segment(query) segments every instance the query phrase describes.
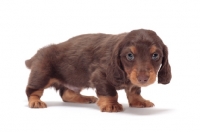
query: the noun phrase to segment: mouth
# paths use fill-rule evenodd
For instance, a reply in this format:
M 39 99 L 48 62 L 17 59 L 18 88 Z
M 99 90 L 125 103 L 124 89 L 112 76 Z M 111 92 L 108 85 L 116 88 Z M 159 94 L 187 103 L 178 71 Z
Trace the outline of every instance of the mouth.
M 139 83 L 138 86 L 141 87 L 146 87 L 152 84 L 153 83 Z M 136 83 L 136 85 L 137 85 L 137 84 Z

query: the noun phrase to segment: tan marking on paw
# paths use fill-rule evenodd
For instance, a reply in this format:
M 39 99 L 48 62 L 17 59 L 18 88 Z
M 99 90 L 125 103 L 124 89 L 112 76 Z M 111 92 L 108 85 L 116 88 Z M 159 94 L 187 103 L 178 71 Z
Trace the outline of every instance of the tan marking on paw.
M 118 99 L 117 95 L 113 97 L 111 96 L 99 96 L 99 101 L 98 99 L 97 105 L 101 108 L 99 109 L 103 112 L 118 112 L 123 111 L 123 109 L 122 105 L 117 102 L 117 97 Z
M 148 100 L 145 100 L 140 94 L 140 88 L 138 87 L 133 88 L 125 89 L 127 96 L 130 108 L 131 107 L 136 107 L 140 108 L 149 107 L 153 107 L 154 105 L 153 103 Z
M 39 97 L 35 96 L 30 96 L 29 99 L 29 107 L 32 108 L 46 108 L 47 106 L 44 102 L 39 99 Z
M 130 103 L 129 104 L 130 107 L 145 108 L 143 107 L 152 107 L 155 105 L 153 103 L 147 100 L 136 100 L 138 99 L 134 100 Z

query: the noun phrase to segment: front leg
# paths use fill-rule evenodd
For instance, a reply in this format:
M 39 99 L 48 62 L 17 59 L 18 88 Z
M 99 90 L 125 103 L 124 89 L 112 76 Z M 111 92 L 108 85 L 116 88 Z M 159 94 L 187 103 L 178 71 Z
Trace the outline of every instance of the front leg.
M 140 95 L 141 91 L 141 88 L 139 87 L 131 87 L 133 88 L 129 88 L 125 89 L 129 103 L 129 106 L 132 107 L 144 108 L 145 107 L 153 107 L 154 105 L 153 103 L 148 100 L 146 100 Z
M 99 98 L 98 102 L 97 100 L 97 105 L 99 106 L 101 111 L 104 112 L 118 112 L 123 111 L 123 109 L 122 105 L 118 103 L 117 98 L 118 100 L 118 96 L 117 95 L 115 96 L 98 96 Z
M 98 98 L 97 105 L 101 108 L 99 109 L 103 112 L 118 112 L 123 111 L 123 109 L 122 105 L 118 103 L 118 95 L 114 87 L 110 85 L 107 84 L 107 85 L 102 86 L 102 84 L 98 86 L 96 86 L 96 92 L 99 99 Z

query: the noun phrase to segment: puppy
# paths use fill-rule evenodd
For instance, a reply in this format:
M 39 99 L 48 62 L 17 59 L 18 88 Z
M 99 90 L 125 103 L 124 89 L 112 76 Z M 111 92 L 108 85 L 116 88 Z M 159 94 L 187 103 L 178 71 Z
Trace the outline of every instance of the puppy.
M 74 37 L 62 43 L 50 45 L 41 49 L 30 59 L 25 61 L 26 66 L 31 70 L 26 91 L 29 103 L 29 107 L 34 108 L 44 108 L 48 106 L 40 100 L 44 90 L 49 87 L 53 87 L 58 90 L 61 97 L 64 102 L 87 103 L 94 103 L 96 102 L 102 112 L 118 112 L 123 110 L 122 105 L 118 103 L 118 97 L 117 90 L 125 89 L 130 107 L 151 107 L 155 105 L 151 102 L 146 100 L 140 95 L 141 91 L 141 87 L 145 87 L 155 82 L 157 75 L 158 77 L 158 83 L 167 84 L 171 81 L 171 70 L 168 58 L 168 50 L 166 46 L 155 32 L 150 30 L 141 29 L 137 30 L 134 30 L 128 33 L 124 33 L 116 35 L 104 34 L 87 34 Z M 85 88 L 95 88 L 98 99 L 92 96 L 84 96 L 80 94 L 80 91 Z

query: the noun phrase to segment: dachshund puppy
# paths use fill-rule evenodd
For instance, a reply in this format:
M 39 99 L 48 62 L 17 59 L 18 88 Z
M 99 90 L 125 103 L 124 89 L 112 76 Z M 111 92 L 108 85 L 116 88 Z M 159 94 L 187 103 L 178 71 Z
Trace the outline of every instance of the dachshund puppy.
M 151 102 L 146 100 L 140 95 L 141 91 L 141 87 L 145 87 L 155 82 L 157 75 L 158 77 L 158 83 L 167 84 L 171 81 L 171 69 L 168 60 L 168 51 L 166 46 L 155 32 L 150 30 L 140 29 L 138 30 L 134 30 L 128 33 L 124 33 L 116 35 L 104 34 L 87 34 L 74 37 L 60 44 L 53 44 L 40 49 L 31 59 L 25 61 L 26 66 L 31 70 L 26 91 L 29 103 L 29 107 L 34 108 L 44 108 L 48 106 L 40 100 L 44 90 L 49 87 L 53 87 L 59 91 L 61 97 L 64 102 L 87 103 L 94 103 L 96 102 L 102 112 L 118 112 L 123 110 L 122 105 L 118 103 L 118 97 L 117 90 L 125 89 L 130 107 L 151 107 L 155 105 Z M 92 96 L 84 96 L 80 94 L 80 91 L 85 88 L 95 88 L 98 99 Z

